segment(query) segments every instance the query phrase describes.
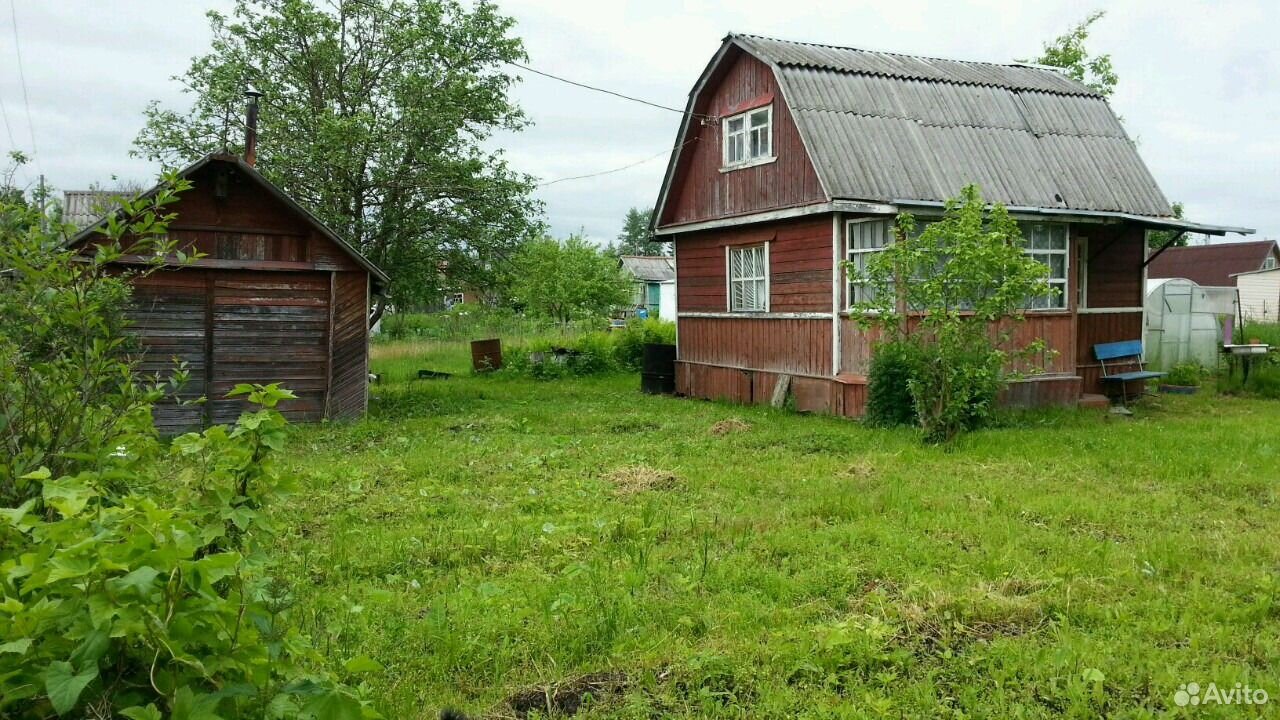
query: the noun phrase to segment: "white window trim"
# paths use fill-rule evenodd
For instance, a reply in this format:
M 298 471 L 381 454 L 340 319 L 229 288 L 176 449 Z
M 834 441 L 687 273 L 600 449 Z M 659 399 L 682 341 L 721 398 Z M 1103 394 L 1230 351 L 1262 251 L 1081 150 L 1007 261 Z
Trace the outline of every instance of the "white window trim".
M 1274 255 L 1270 255 L 1264 259 L 1260 270 L 1268 270 L 1275 269 L 1280 263 L 1278 263 Z
M 867 217 L 847 220 L 845 224 L 845 236 L 843 246 L 843 261 L 848 262 L 852 261 L 851 254 L 855 252 L 851 245 L 854 236 L 853 225 L 872 222 L 886 222 L 890 224 L 890 243 L 893 242 L 892 229 L 893 219 L 881 217 Z M 852 286 L 854 282 L 849 275 L 846 265 L 842 290 L 845 296 L 843 306 L 843 313 L 849 313 L 854 312 Z M 869 255 L 883 251 L 885 247 L 877 249 L 858 249 L 856 253 Z M 866 314 L 878 314 L 878 311 L 870 311 Z
M 721 146 L 722 156 L 721 173 L 770 163 L 776 161 L 773 127 L 773 104 L 758 106 L 730 116 L 724 117 L 721 124 L 722 140 Z M 746 158 L 733 163 L 728 162 L 728 151 L 730 135 L 728 130 L 729 122 L 740 119 L 743 121 L 744 149 L 744 157 L 749 148 L 750 128 L 749 116 L 763 109 L 767 111 L 768 115 L 767 125 L 769 140 L 769 154 L 753 158 Z
M 1025 248 L 1024 253 L 1028 255 L 1039 254 L 1061 254 L 1064 258 L 1064 269 L 1062 295 L 1063 307 L 1025 308 L 1024 313 L 1061 313 L 1071 311 L 1073 306 L 1069 295 L 1071 291 L 1071 273 L 1073 266 L 1071 255 L 1073 244 L 1072 227 L 1070 223 L 1039 222 L 1034 224 L 1055 225 L 1065 226 L 1066 246 L 1061 250 Z M 855 251 L 851 246 L 854 234 L 852 229 L 855 224 L 861 223 L 886 221 L 885 218 L 868 217 L 847 220 L 845 224 L 844 253 L 843 261 L 850 262 L 852 253 L 871 254 L 882 252 L 884 248 L 876 249 L 860 249 Z M 854 313 L 852 286 L 853 282 L 849 277 L 846 268 L 842 285 L 845 296 L 842 313 L 847 314 Z M 896 238 L 891 234 L 888 243 L 894 242 Z M 1027 222 L 1020 225 L 1029 225 L 1034 223 Z M 925 223 L 933 221 L 929 219 Z
M 1028 256 L 1041 255 L 1061 255 L 1064 260 L 1063 275 L 1061 279 L 1061 300 L 1063 304 L 1061 307 L 1025 308 L 1023 312 L 1032 313 L 1060 313 L 1072 311 L 1071 286 L 1071 273 L 1073 265 L 1071 261 L 1072 236 L 1071 223 L 1043 222 L 1029 223 L 1021 223 L 1025 226 L 1036 224 L 1051 226 L 1061 224 L 1064 228 L 1064 236 L 1065 246 L 1062 250 L 1050 249 L 1034 249 L 1028 246 L 1023 250 Z M 1024 240 L 1029 243 L 1029 239 L 1024 232 Z M 1051 287 L 1057 287 L 1051 281 Z M 1046 282 L 1053 280 L 1051 276 Z
M 726 311 L 734 315 L 768 313 L 771 305 L 771 287 L 770 240 L 765 242 L 725 246 L 726 292 Z M 764 309 L 734 309 L 732 303 L 733 296 L 732 251 L 737 250 L 743 250 L 757 247 L 763 247 L 764 277 Z

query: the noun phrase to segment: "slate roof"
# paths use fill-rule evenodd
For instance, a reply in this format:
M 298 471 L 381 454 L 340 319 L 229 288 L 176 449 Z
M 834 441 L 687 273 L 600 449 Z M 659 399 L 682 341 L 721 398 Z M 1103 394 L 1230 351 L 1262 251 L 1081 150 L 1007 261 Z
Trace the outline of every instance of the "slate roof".
M 785 41 L 750 35 L 731 34 L 726 39 L 772 66 L 821 180 L 831 198 L 887 202 L 947 200 L 969 181 L 979 183 L 987 200 L 1022 207 L 1105 211 L 1157 217 L 1171 216 L 1171 207 L 1105 99 L 1086 86 L 1052 69 L 1037 66 L 957 61 Z
M 675 258 L 668 256 L 635 256 L 625 255 L 620 257 L 620 264 L 623 269 L 638 280 L 649 282 L 662 282 L 675 280 Z
M 95 224 L 117 205 L 116 199 L 126 192 L 119 190 L 78 190 L 64 192 L 63 209 L 63 221 L 72 224 L 78 231 Z
M 1260 270 L 1266 257 L 1273 254 L 1280 260 L 1280 249 L 1274 240 L 1220 243 L 1206 245 L 1169 248 L 1152 260 L 1148 266 L 1148 278 L 1185 278 L 1204 286 L 1232 286 L 1236 284 L 1233 275 Z

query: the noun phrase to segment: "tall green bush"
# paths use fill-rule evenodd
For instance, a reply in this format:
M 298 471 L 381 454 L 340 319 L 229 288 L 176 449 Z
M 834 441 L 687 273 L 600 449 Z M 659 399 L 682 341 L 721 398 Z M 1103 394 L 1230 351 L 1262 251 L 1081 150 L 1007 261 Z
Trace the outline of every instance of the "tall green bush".
M 286 493 L 289 485 L 276 466 L 275 455 L 283 446 L 286 421 L 273 407 L 292 394 L 273 386 L 239 386 L 231 395 L 245 394 L 262 409 L 244 414 L 232 430 L 219 426 L 174 440 L 169 463 L 183 470 L 164 479 L 167 491 L 131 490 L 119 496 L 109 491 L 115 468 L 92 468 L 57 477 L 44 467 L 24 476 L 39 492 L 18 506 L 0 511 L 0 715 L 21 720 L 53 717 L 124 717 L 139 720 L 252 717 L 338 719 L 376 716 L 355 693 L 320 668 L 320 659 L 302 635 L 287 622 L 288 590 L 267 574 L 274 530 L 263 510 Z M 139 477 L 127 486 L 142 489 L 155 483 Z M 371 661 L 360 659 L 350 671 L 371 669 Z
M 1052 292 L 1045 280 L 1047 268 L 1025 254 L 1020 228 L 1002 205 L 987 208 L 976 185 L 970 185 L 946 203 L 942 218 L 918 231 L 914 216 L 905 213 L 898 216 L 894 241 L 868 263 L 865 279 L 872 299 L 855 305 L 864 328 L 878 327 L 889 341 L 909 346 L 916 359 L 908 385 L 919 424 L 930 442 L 943 442 L 989 421 L 993 416 L 998 393 L 1007 383 L 1017 361 L 1045 351 L 1042 340 L 1019 346 L 1012 339 L 1012 324 L 1023 319 L 1023 312 L 1030 299 Z M 846 264 L 849 273 L 858 269 Z
M 865 417 L 866 423 L 880 427 L 890 427 L 917 424 L 918 420 L 910 385 L 912 379 L 918 375 L 916 346 L 906 342 L 895 341 L 881 344 L 875 348 L 869 369 Z
M 109 460 L 123 440 L 151 434 L 150 406 L 167 388 L 157 378 L 147 385 L 136 381 L 126 318 L 130 295 L 128 277 L 111 264 L 125 254 L 152 259 L 144 264 L 131 266 L 133 275 L 150 273 L 167 261 L 185 262 L 187 257 L 165 233 L 171 216 L 166 209 L 190 183 L 170 174 L 153 196 L 121 200 L 118 213 L 112 214 L 94 241 L 96 249 L 87 256 L 65 246 L 64 238 L 74 229 L 51 221 L 40 208 L 26 205 L 20 194 L 0 193 L 0 503 L 20 503 L 39 489 L 24 476 L 44 466 L 56 477 L 99 466 Z

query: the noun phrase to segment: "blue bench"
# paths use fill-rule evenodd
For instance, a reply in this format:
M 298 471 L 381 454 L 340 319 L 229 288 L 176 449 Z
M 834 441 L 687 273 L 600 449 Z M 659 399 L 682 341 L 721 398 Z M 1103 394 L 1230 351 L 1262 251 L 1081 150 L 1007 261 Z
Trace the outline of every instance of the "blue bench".
M 1163 377 L 1168 373 L 1146 370 L 1142 357 L 1142 342 L 1138 340 L 1123 341 L 1097 344 L 1093 346 L 1094 355 L 1101 364 L 1102 370 L 1101 380 L 1105 383 L 1120 383 L 1122 402 L 1127 398 L 1127 383 Z

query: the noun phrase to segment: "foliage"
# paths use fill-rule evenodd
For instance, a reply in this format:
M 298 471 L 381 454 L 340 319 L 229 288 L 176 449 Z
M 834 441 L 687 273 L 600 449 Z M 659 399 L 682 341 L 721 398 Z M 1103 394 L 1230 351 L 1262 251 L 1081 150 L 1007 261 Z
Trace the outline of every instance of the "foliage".
M 1135 418 L 1061 410 L 1020 414 L 1017 424 L 963 436 L 946 453 L 921 445 L 914 429 L 875 430 L 842 418 L 782 413 L 769 408 L 643 395 L 635 375 L 607 374 L 548 383 L 500 373 L 439 382 L 383 380 L 367 421 L 297 428 L 282 458 L 308 490 L 277 509 L 284 574 L 297 580 L 295 617 L 305 617 L 316 646 L 337 659 L 366 653 L 394 670 L 367 679 L 381 711 L 394 718 L 430 717 L 446 703 L 477 717 L 520 717 L 504 707 L 506 698 L 555 696 L 604 671 L 626 675 L 625 687 L 587 700 L 572 720 L 787 718 L 1072 718 L 1178 716 L 1172 694 L 1189 679 L 1268 688 L 1280 677 L 1279 503 L 1267 469 L 1275 464 L 1280 403 L 1248 397 L 1172 396 L 1131 406 Z M 638 466 L 663 471 L 670 483 L 632 494 L 618 494 L 617 471 Z M 418 357 L 425 366 L 466 369 L 467 347 L 458 343 Z M 388 343 L 374 347 L 372 370 L 395 376 L 401 350 Z M 1203 705 L 1184 714 L 1216 716 Z M 712 434 L 721 423 L 738 431 Z
M 908 384 L 918 419 L 928 441 L 948 441 L 962 431 L 978 427 L 991 418 L 998 392 L 1008 383 L 1009 367 L 1045 349 L 1040 340 L 1018 348 L 1012 341 L 1012 325 L 1021 320 L 1028 299 L 1048 294 L 1047 269 L 1024 253 L 1024 242 L 1017 224 L 999 203 L 988 211 L 976 186 L 970 184 L 946 204 L 942 219 L 917 232 L 915 218 L 907 213 L 897 217 L 896 240 L 869 262 L 866 273 L 872 299 L 854 306 L 864 327 L 878 327 L 887 339 L 912 346 L 916 370 Z
M 507 95 L 516 79 L 506 64 L 527 59 L 521 41 L 511 34 L 515 22 L 487 1 L 465 4 L 452 0 L 369 0 L 322 4 L 309 0 L 238 0 L 230 16 L 209 12 L 214 50 L 194 59 L 181 82 L 193 101 L 190 111 L 182 112 L 151 103 L 134 152 L 146 157 L 180 165 L 212 151 L 238 150 L 243 92 L 247 83 L 265 94 L 259 121 L 258 169 L 393 276 L 390 302 L 398 307 L 435 302 L 447 286 L 487 287 L 523 241 L 538 234 L 540 205 L 530 196 L 533 179 L 510 170 L 501 152 L 492 150 L 486 142 L 495 132 L 519 130 L 526 120 Z
M 509 343 L 552 335 L 559 337 L 602 328 L 603 320 L 596 318 L 571 322 L 567 325 L 548 318 L 528 316 L 507 308 L 496 308 L 482 305 L 460 304 L 447 311 L 434 313 L 390 313 L 383 316 L 379 334 L 372 336 L 376 343 L 398 342 L 404 340 L 462 341 L 498 337 Z
M 164 479 L 174 495 L 168 499 L 149 491 L 132 491 L 117 498 L 110 492 L 111 470 L 93 468 L 58 477 L 44 467 L 25 476 L 41 494 L 0 513 L 0 594 L 0 711 L 13 718 L 47 718 L 52 714 L 84 717 L 175 718 L 255 717 L 337 719 L 375 716 L 352 691 L 310 667 L 318 658 L 303 636 L 285 622 L 284 611 L 292 603 L 285 586 L 263 574 L 274 531 L 263 510 L 288 490 L 273 457 L 284 445 L 286 422 L 273 406 L 293 394 L 272 386 L 238 386 L 231 395 L 246 395 L 262 409 L 242 415 L 233 430 L 219 426 L 174 440 L 171 462 L 183 470 Z
M 573 337 L 554 339 L 547 338 L 508 347 L 504 352 L 504 375 L 526 375 L 536 379 L 545 380 L 612 372 L 635 372 L 641 369 L 644 344 L 675 344 L 675 324 L 655 318 L 632 320 L 623 328 L 609 332 L 588 332 Z
M 1149 249 L 1158 249 L 1171 242 L 1171 247 L 1184 247 L 1189 245 L 1190 235 L 1173 230 L 1148 230 L 1147 235 L 1147 242 Z M 1183 203 L 1175 201 L 1171 205 L 1173 219 L 1183 219 L 1185 208 Z
M 917 347 L 909 342 L 893 341 L 879 344 L 875 347 L 869 368 L 865 419 L 868 424 L 879 427 L 889 427 L 919 424 L 910 387 L 911 380 L 919 374 Z
M 661 344 L 672 345 L 676 343 L 676 323 L 655 318 L 632 318 L 624 328 L 611 334 L 615 340 L 617 361 L 621 368 L 637 372 L 642 369 L 644 344 Z
M 627 302 L 630 297 L 630 285 L 614 258 L 603 252 L 582 237 L 574 235 L 563 241 L 552 238 L 546 238 L 526 244 L 515 257 L 515 264 L 519 269 L 513 285 L 514 300 L 529 313 L 567 323 L 573 320 L 605 317 L 614 308 Z
M 1184 362 L 1176 365 L 1168 371 L 1167 375 L 1162 379 L 1160 383 L 1176 386 L 1199 386 L 1206 372 L 1197 362 Z
M 1067 75 L 1089 87 L 1104 97 L 1111 97 L 1118 80 L 1109 53 L 1091 56 L 1085 45 L 1092 25 L 1106 15 L 1105 11 L 1099 10 L 1091 13 L 1081 22 L 1067 32 L 1044 44 L 1042 54 L 1029 62 L 1065 69 Z
M 157 377 L 149 385 L 136 382 L 129 338 L 125 330 L 130 293 L 127 278 L 107 267 L 125 254 L 148 258 L 131 273 L 149 274 L 168 259 L 183 262 L 189 258 L 165 234 L 171 215 L 165 210 L 189 184 L 169 174 L 153 196 L 121 199 L 118 213 L 111 214 L 94 243 L 97 249 L 85 257 L 63 244 L 71 228 L 54 223 L 37 208 L 20 202 L 0 202 L 0 331 L 0 503 L 16 504 L 39 492 L 39 486 L 23 477 L 43 466 L 57 478 L 107 463 L 121 441 L 151 436 L 150 404 L 185 377 L 181 370 L 163 384 Z
M 608 246 L 608 252 L 615 256 L 631 255 L 646 256 L 668 256 L 672 254 L 671 242 L 651 242 L 650 225 L 654 209 L 641 210 L 633 207 L 628 210 L 624 220 L 623 228 L 617 237 L 617 242 Z

